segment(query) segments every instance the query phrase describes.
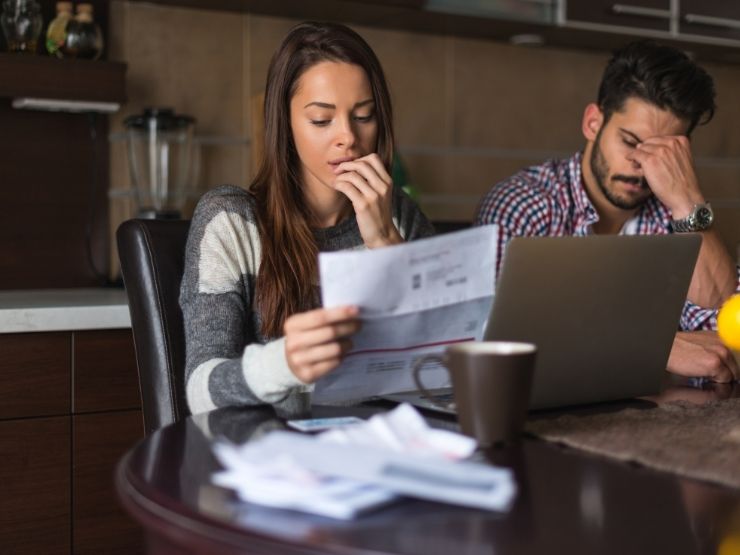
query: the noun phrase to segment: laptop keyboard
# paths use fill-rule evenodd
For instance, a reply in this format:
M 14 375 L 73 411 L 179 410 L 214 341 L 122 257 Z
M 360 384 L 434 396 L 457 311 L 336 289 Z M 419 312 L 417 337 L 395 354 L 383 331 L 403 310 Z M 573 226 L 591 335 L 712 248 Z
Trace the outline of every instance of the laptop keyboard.
M 438 394 L 426 396 L 424 397 L 430 400 L 430 401 L 446 405 L 453 409 L 454 409 L 454 398 L 453 393 L 446 393 L 442 394 Z

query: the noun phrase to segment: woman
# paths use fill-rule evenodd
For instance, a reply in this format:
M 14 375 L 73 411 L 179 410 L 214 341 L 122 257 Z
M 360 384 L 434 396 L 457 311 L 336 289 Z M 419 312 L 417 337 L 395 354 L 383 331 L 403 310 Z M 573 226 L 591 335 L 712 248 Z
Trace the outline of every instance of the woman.
M 368 44 L 353 30 L 338 24 L 304 23 L 292 29 L 274 55 L 269 68 L 265 96 L 265 155 L 249 192 L 229 185 L 205 193 L 195 211 L 188 240 L 180 300 L 185 321 L 187 400 L 193 414 L 220 406 L 271 403 L 293 413 L 307 408 L 312 383 L 338 366 L 351 345 L 350 336 L 359 329 L 358 308 L 350 306 L 325 309 L 319 307 L 317 259 L 318 251 L 381 247 L 433 234 L 433 229 L 421 212 L 399 188 L 394 188 L 388 172 L 393 150 L 390 98 L 380 64 Z

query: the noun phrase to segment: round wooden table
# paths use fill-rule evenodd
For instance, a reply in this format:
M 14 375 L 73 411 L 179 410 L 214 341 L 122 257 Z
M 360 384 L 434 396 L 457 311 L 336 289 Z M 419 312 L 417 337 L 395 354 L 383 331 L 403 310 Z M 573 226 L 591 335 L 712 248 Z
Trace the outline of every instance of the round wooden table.
M 150 553 L 165 554 L 414 554 L 467 555 L 569 553 L 660 554 L 737 553 L 740 548 L 740 492 L 591 455 L 525 436 L 518 445 L 485 452 L 487 460 L 512 467 L 520 490 L 513 508 L 507 513 L 488 512 L 408 499 L 348 522 L 238 502 L 232 492 L 213 485 L 209 477 L 220 467 L 210 450 L 215 437 L 225 437 L 237 442 L 249 441 L 273 429 L 285 429 L 284 422 L 271 408 L 251 409 L 223 409 L 190 418 L 151 434 L 128 452 L 117 468 L 116 485 L 122 504 L 145 528 Z M 315 407 L 314 416 L 353 414 L 365 417 L 388 406 L 366 406 L 350 408 Z M 446 424 L 431 418 L 431 424 Z

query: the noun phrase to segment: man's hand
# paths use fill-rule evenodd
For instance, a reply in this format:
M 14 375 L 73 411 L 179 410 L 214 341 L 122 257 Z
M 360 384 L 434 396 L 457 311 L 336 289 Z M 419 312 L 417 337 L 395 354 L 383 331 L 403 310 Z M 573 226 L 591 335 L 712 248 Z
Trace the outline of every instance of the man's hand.
M 673 219 L 682 219 L 689 215 L 695 205 L 704 203 L 705 199 L 700 190 L 694 166 L 689 139 L 684 136 L 659 136 L 649 138 L 638 144 L 630 153 L 627 158 L 640 165 L 651 190 L 660 201 L 670 209 Z M 735 266 L 724 245 L 715 230 L 702 231 L 702 245 L 688 294 L 689 300 L 700 306 L 710 308 L 718 308 L 727 297 L 736 291 L 737 281 Z
M 716 332 L 708 331 L 695 331 L 693 332 L 680 332 L 676 334 L 668 362 L 667 370 L 678 375 L 698 377 L 706 377 L 716 382 L 726 383 L 738 378 L 740 374 L 737 363 L 731 351 L 722 344 Z
M 694 166 L 689 139 L 684 136 L 659 136 L 646 139 L 640 143 L 636 147 L 627 157 L 641 166 L 645 178 L 656 197 L 671 210 L 674 219 L 680 219 L 688 216 L 695 204 L 705 203 L 705 200 L 700 190 Z

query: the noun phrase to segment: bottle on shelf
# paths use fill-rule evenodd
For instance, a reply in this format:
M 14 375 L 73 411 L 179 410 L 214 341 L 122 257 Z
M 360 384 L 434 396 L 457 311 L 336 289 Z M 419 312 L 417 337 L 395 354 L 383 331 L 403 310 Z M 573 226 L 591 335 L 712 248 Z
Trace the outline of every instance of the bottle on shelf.
M 7 43 L 8 52 L 19 52 L 36 54 L 38 39 L 43 26 L 43 21 L 39 4 L 36 0 L 3 0 L 0 16 L 0 24 Z
M 56 16 L 50 23 L 47 29 L 46 38 L 46 48 L 49 54 L 59 57 L 64 57 L 63 50 L 67 36 L 67 26 L 69 22 L 73 17 L 72 10 L 72 2 L 68 1 L 61 1 L 56 3 Z
M 64 57 L 90 59 L 94 60 L 99 58 L 102 53 L 103 47 L 103 36 L 99 25 L 94 22 L 93 13 L 93 6 L 89 3 L 81 3 L 77 5 L 76 14 L 68 23 L 66 29 L 66 38 L 64 46 L 59 49 Z

